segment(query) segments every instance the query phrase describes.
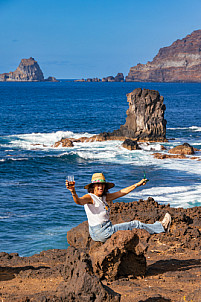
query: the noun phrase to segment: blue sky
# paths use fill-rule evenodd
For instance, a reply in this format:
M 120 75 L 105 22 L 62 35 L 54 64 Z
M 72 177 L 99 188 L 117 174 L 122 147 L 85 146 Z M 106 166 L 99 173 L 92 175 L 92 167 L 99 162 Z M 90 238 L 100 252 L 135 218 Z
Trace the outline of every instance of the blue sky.
M 127 75 L 131 66 L 151 61 L 161 47 L 169 46 L 177 39 L 181 39 L 193 31 L 201 28 L 201 0 L 195 0 L 154 0 L 150 1 L 146 0 L 103 0 L 99 1 L 93 0 L 57 0 L 0 0 L 0 73 L 14 71 L 22 58 L 35 57 L 46 77 L 50 75 L 60 78 L 104 77 L 122 72 Z

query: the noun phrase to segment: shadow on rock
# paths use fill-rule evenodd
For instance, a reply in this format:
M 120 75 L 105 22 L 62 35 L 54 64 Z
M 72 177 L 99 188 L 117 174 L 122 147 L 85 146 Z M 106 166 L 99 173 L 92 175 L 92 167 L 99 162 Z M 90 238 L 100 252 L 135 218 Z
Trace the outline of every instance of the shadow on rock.
M 145 300 L 141 300 L 138 302 L 172 302 L 172 300 L 161 297 L 151 297 Z
M 166 261 L 161 260 L 156 262 L 148 267 L 147 274 L 145 275 L 150 276 L 152 276 L 165 273 L 167 272 L 178 271 L 185 271 L 189 270 L 193 268 L 200 268 L 201 270 L 201 260 L 192 259 L 184 260 L 170 259 L 172 260 L 164 260 Z
M 31 266 L 27 266 L 23 267 L 0 267 L 0 281 L 5 281 L 14 279 L 16 276 L 16 274 L 22 274 L 23 271 L 23 276 L 25 271 L 26 273 L 26 278 L 30 273 L 34 274 L 34 271 L 36 271 L 38 275 L 38 271 L 42 269 L 44 269 L 46 270 L 51 268 L 44 266 L 35 267 Z

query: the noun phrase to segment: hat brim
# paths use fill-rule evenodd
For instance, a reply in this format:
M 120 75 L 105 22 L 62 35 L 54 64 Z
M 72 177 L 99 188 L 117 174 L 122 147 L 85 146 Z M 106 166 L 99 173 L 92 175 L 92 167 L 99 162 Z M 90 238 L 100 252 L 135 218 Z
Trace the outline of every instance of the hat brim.
M 102 184 L 105 184 L 109 190 L 110 189 L 112 188 L 116 185 L 114 183 L 106 182 L 97 182 L 95 183 L 91 183 L 84 186 L 85 190 L 86 189 L 90 188 L 88 187 L 94 184 L 100 184 L 98 183 Z

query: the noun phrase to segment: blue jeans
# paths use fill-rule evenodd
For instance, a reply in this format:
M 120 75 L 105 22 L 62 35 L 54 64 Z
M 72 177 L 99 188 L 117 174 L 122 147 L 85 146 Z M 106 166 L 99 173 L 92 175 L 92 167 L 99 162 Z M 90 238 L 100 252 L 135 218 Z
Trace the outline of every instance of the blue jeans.
M 112 225 L 111 221 L 103 222 L 105 223 L 94 226 L 89 226 L 89 231 L 91 238 L 95 241 L 99 241 L 104 242 L 116 232 L 120 230 L 131 230 L 135 228 L 138 229 L 143 229 L 147 231 L 151 234 L 165 232 L 165 231 L 161 223 L 162 222 L 157 221 L 153 224 L 146 224 L 141 222 L 137 220 L 133 220 L 133 221 Z

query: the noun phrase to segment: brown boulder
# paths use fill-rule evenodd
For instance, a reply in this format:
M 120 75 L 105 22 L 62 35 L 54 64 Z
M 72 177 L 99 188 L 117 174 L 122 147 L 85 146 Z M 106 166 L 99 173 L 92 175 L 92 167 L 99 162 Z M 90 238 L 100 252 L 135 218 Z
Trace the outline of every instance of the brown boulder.
M 180 145 L 173 148 L 168 151 L 169 153 L 173 154 L 188 155 L 193 155 L 194 153 L 194 148 L 190 145 L 187 143 L 182 144 L 184 145 Z
M 158 153 L 159 152 L 153 154 L 154 158 L 160 159 L 175 158 L 181 159 L 185 159 L 187 157 L 184 155 L 174 155 L 166 154 Z
M 67 242 L 72 246 L 76 248 L 87 249 L 89 249 L 91 245 L 92 240 L 89 234 L 88 226 L 88 222 L 86 221 L 84 221 L 84 222 L 73 228 L 67 232 Z
M 130 276 L 135 277 L 140 276 L 144 276 L 146 271 L 146 259 L 144 253 L 147 247 L 147 244 L 143 244 L 140 242 L 141 236 L 146 238 L 147 243 L 150 236 L 146 231 L 142 230 L 133 230 L 131 231 L 119 231 L 113 234 L 105 243 L 100 246 L 91 249 L 90 251 L 91 261 L 92 259 L 93 272 L 97 275 L 102 279 L 112 280 L 116 280 L 120 278 Z
M 71 140 L 67 138 L 63 139 L 62 139 L 54 144 L 54 147 L 60 147 L 58 146 L 62 145 L 62 147 L 73 147 L 74 146 L 72 140 Z

